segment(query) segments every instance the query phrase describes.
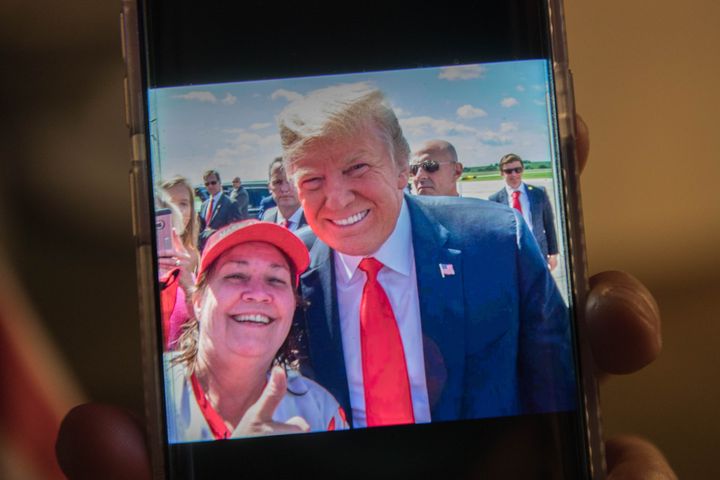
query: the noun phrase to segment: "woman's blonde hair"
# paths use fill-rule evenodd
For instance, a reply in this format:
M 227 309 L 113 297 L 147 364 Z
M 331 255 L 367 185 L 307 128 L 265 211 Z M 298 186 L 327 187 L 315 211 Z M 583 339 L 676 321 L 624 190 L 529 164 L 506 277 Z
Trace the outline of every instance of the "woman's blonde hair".
M 179 185 L 185 186 L 189 194 L 191 214 L 188 222 L 180 236 L 183 245 L 188 251 L 193 259 L 192 269 L 196 270 L 198 265 L 196 264 L 199 258 L 199 252 L 197 247 L 197 243 L 199 232 L 199 223 L 195 209 L 195 198 L 194 191 L 187 179 L 181 176 L 175 176 L 161 183 L 160 186 L 166 193 L 169 189 Z

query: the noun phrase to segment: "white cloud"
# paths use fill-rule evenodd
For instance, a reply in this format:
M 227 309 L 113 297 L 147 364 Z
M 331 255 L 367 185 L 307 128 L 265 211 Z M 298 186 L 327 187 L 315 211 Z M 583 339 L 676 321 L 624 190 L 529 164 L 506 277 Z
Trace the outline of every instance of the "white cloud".
M 265 123 L 253 123 L 250 127 L 251 130 L 258 130 L 267 128 L 273 125 L 272 124 L 272 123 L 267 122 Z
M 236 103 L 237 99 L 237 97 L 227 92 L 225 96 L 222 101 L 223 104 L 228 105 L 232 105 Z
M 546 102 L 542 100 L 533 100 L 533 102 L 535 105 L 542 106 L 546 106 Z
M 255 132 L 244 131 L 241 129 L 234 130 L 234 136 L 228 140 L 227 145 L 216 150 L 214 155 L 213 162 L 219 166 L 242 165 L 252 165 L 256 164 L 262 166 L 261 172 L 273 156 L 276 156 L 276 152 L 280 150 L 280 140 L 279 135 L 275 132 L 268 135 L 261 135 Z M 257 177 L 257 172 L 250 172 L 246 167 L 247 173 L 242 171 L 242 175 L 251 178 L 264 178 L 261 176 Z
M 517 91 L 520 92 L 524 92 L 526 90 L 524 86 L 522 85 L 517 85 L 516 88 Z
M 518 100 L 513 97 L 507 97 L 502 99 L 500 103 L 503 107 L 508 108 L 518 105 Z
M 503 145 L 507 145 L 512 143 L 512 138 L 502 132 L 497 132 L 490 130 L 484 130 L 486 131 L 479 132 L 477 136 L 482 143 L 488 145 L 494 146 Z
M 466 119 L 470 119 L 474 118 L 487 116 L 487 112 L 480 108 L 474 107 L 469 104 L 465 104 L 457 109 L 456 114 L 461 118 Z
M 518 131 L 518 123 L 516 122 L 502 122 L 500 125 L 500 133 L 506 133 L 516 131 Z
M 283 98 L 290 102 L 303 98 L 303 97 L 300 93 L 283 89 L 278 89 L 271 94 L 271 100 L 275 100 L 279 98 Z
M 410 115 L 410 112 L 400 107 L 394 106 L 392 106 L 392 108 L 395 113 L 397 117 L 406 117 Z
M 449 135 L 461 133 L 476 133 L 477 130 L 460 123 L 450 121 L 443 119 L 437 119 L 427 116 L 419 116 L 404 119 L 400 119 L 400 124 L 404 131 L 411 135 L 420 136 L 429 133 L 436 135 Z
M 197 101 L 211 103 L 216 103 L 217 99 L 214 94 L 208 91 L 192 91 L 185 94 L 180 95 L 176 95 L 172 98 L 178 98 L 191 101 Z
M 488 69 L 480 65 L 468 65 L 466 66 L 448 67 L 442 68 L 438 76 L 439 79 L 443 79 L 451 81 L 458 80 L 465 80 L 479 78 L 483 78 Z

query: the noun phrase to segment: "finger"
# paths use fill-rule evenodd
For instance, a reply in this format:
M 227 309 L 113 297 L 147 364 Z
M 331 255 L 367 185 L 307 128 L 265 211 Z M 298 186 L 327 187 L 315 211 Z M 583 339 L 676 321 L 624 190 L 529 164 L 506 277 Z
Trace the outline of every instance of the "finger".
M 576 153 L 580 171 L 582 172 L 588 162 L 590 143 L 588 127 L 580 115 L 576 114 L 575 118 L 576 138 Z
M 173 227 L 171 234 L 171 238 L 173 247 L 178 253 L 183 254 L 187 254 L 187 252 L 180 237 L 174 228 Z
M 652 362 L 660 353 L 662 344 L 659 308 L 652 295 L 638 280 L 624 272 L 609 271 L 598 274 L 590 278 L 591 289 L 588 295 L 586 306 L 586 316 L 592 353 L 597 367 L 606 373 L 621 374 L 634 372 Z
M 635 437 L 627 436 L 613 437 L 606 441 L 606 458 L 608 470 L 607 480 L 666 479 L 677 479 L 677 477 L 661 452 L 653 445 L 645 440 Z
M 259 399 L 254 405 L 258 419 L 262 422 L 268 422 L 272 421 L 272 417 L 277 407 L 285 395 L 287 386 L 287 379 L 284 369 L 278 366 L 272 367 L 270 378 Z
M 56 443 L 56 453 L 59 465 L 69 480 L 100 479 L 151 479 L 150 461 L 144 433 L 140 422 L 130 412 L 115 406 L 90 403 L 73 408 L 66 416 L 61 425 Z
M 306 432 L 310 431 L 310 427 L 307 421 L 302 417 L 298 416 L 294 416 L 289 419 L 285 422 L 288 425 L 292 425 L 298 427 L 302 432 Z

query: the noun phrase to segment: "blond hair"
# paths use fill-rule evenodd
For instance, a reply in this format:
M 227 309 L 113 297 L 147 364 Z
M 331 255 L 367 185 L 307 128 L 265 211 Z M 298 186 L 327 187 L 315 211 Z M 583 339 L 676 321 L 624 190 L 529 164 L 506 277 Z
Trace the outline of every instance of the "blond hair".
M 292 102 L 278 115 L 278 123 L 283 151 L 283 158 L 286 166 L 291 166 L 294 161 L 312 149 L 314 145 L 321 141 L 331 141 L 355 135 L 358 131 L 369 130 L 374 131 L 387 146 L 391 157 L 399 168 L 407 168 L 410 151 L 409 145 L 404 136 L 397 117 L 381 91 L 365 82 L 351 84 L 342 84 L 313 91 L 306 96 Z M 290 173 L 292 168 L 285 168 Z

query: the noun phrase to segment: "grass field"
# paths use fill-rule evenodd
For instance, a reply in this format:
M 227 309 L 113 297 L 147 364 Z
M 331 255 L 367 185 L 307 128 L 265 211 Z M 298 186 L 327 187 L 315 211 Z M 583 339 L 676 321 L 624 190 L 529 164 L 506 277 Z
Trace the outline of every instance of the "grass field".
M 476 181 L 499 180 L 503 177 L 498 173 L 491 173 L 469 174 L 464 173 L 460 181 Z M 525 170 L 523 173 L 523 180 L 529 179 L 548 178 L 552 178 L 552 169 L 538 169 L 536 170 Z

